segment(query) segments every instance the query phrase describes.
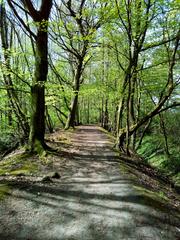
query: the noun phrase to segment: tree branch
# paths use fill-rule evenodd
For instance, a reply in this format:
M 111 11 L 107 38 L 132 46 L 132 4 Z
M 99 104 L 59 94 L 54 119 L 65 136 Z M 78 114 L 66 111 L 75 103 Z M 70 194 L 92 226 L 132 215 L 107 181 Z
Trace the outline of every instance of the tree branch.
M 20 17 L 15 8 L 14 5 L 13 5 L 11 0 L 7 0 L 10 7 L 14 13 L 15 15 L 22 25 L 27 31 L 27 33 L 28 31 L 30 35 L 34 37 L 35 40 L 37 38 L 36 34 L 33 33 L 29 27 L 25 24 L 24 20 Z

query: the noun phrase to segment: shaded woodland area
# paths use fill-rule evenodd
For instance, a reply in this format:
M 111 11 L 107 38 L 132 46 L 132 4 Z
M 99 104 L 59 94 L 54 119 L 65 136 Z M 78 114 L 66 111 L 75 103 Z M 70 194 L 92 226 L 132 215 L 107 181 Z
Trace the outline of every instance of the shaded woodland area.
M 24 146 L 28 152 L 41 154 L 43 150 L 52 151 L 45 139 L 46 133 L 52 133 L 59 129 L 69 129 L 81 125 L 93 124 L 101 126 L 115 136 L 117 149 L 129 156 L 135 153 L 140 155 L 145 163 L 149 163 L 170 177 L 179 185 L 180 179 L 180 101 L 180 80 L 179 63 L 180 55 L 179 42 L 180 38 L 179 23 L 180 17 L 179 13 L 180 7 L 178 0 L 114 0 L 110 1 L 98 0 L 40 0 L 0 0 L 0 129 L 0 152 L 5 155 L 16 148 Z

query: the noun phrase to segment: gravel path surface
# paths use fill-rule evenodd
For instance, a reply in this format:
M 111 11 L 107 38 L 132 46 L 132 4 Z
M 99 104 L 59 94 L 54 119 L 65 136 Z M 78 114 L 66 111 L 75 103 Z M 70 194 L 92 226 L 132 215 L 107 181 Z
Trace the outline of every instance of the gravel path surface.
M 72 144 L 73 142 L 72 157 L 67 162 L 63 169 L 55 169 L 61 173 L 62 178 L 51 183 L 27 183 L 15 185 L 11 193 L 5 200 L 0 202 L 0 240 L 102 240 L 118 240 L 129 239 L 146 240 L 150 239 L 155 240 L 169 240 L 180 239 L 180 229 L 178 225 L 178 218 L 175 217 L 175 213 L 164 206 L 160 201 L 150 197 L 138 190 L 138 185 L 136 181 L 128 175 L 121 173 L 119 166 L 117 154 L 112 149 L 112 144 L 109 138 L 97 127 L 89 126 L 79 127 L 73 135 Z M 54 168 L 58 168 L 58 164 L 54 162 Z

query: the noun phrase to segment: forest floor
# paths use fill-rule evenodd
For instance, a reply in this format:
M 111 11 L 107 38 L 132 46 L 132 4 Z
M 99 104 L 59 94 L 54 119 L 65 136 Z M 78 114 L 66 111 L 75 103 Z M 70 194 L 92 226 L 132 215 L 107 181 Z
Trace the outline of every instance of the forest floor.
M 119 157 L 119 153 L 113 149 L 113 140 L 110 136 L 103 132 L 101 128 L 93 126 L 82 126 L 73 131 L 66 133 L 59 131 L 47 136 L 48 143 L 53 147 L 58 149 L 57 153 L 45 155 L 39 159 L 34 156 L 29 157 L 24 155 L 22 164 L 22 159 L 17 158 L 17 154 L 22 155 L 22 151 L 20 150 L 13 153 L 0 162 L 0 192 L 5 192 L 6 194 L 0 201 L 0 240 L 111 240 L 118 240 L 129 239 L 146 240 L 150 239 L 155 240 L 169 240 L 180 239 L 180 223 L 179 198 L 172 190 L 156 179 L 149 176 L 124 160 L 125 157 Z M 9 175 L 7 164 L 10 158 L 14 160 L 16 168 L 12 168 Z M 60 178 L 52 178 L 54 172 L 60 173 Z M 17 171 L 17 165 L 20 167 Z

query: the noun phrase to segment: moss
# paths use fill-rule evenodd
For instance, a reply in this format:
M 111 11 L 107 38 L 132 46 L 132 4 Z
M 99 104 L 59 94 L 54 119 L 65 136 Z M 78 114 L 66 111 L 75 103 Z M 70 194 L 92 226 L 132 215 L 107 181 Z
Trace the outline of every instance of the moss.
M 121 173 L 127 174 L 128 172 L 129 174 L 129 170 L 127 165 L 120 163 L 120 169 Z
M 7 173 L 6 169 L 1 169 L 0 167 L 0 175 L 5 175 Z
M 13 165 L 16 165 L 21 162 L 22 159 L 18 156 L 17 157 L 13 157 L 6 159 L 4 159 L 4 160 L 0 162 L 0 167 L 7 167 L 7 168 Z
M 34 151 L 37 152 L 38 155 L 41 156 L 46 155 L 46 152 L 44 148 L 39 140 L 36 140 L 34 144 Z
M 60 142 L 65 144 L 70 145 L 72 143 L 70 139 L 65 139 L 65 137 L 62 141 L 61 139 Z
M 27 154 L 20 154 L 12 157 L 8 159 L 4 159 L 0 164 L 0 175 L 16 175 L 21 174 L 28 175 L 37 171 L 38 170 L 38 166 L 36 163 L 32 162 L 32 159 L 30 159 L 30 155 L 26 153 Z
M 46 152 L 46 155 L 41 155 L 39 158 L 41 162 L 41 164 L 46 165 L 51 165 L 52 164 L 51 153 L 48 153 L 48 156 Z
M 8 194 L 10 190 L 10 186 L 9 186 L 6 184 L 0 184 L 0 201 L 4 199 L 7 194 Z
M 70 138 L 67 137 L 63 135 L 62 135 L 57 138 L 58 142 L 66 144 L 70 144 L 71 142 Z
M 33 163 L 25 163 L 22 167 L 16 170 L 11 171 L 10 173 L 13 175 L 17 175 L 21 174 L 28 175 L 33 173 L 37 171 L 38 169 L 37 165 Z
M 154 200 L 153 203 L 153 205 L 156 200 L 158 206 L 154 206 L 157 207 L 163 203 L 164 201 L 164 203 L 168 201 L 168 199 L 165 194 L 165 193 L 161 191 L 157 192 L 152 191 L 148 190 L 143 187 L 139 186 L 134 186 L 135 189 L 140 193 L 141 193 L 142 196 L 144 196 L 144 198 L 142 198 L 142 201 L 146 201 L 146 199 L 150 199 Z
M 70 127 L 67 129 L 65 129 L 67 132 L 74 133 L 77 129 L 74 127 Z

